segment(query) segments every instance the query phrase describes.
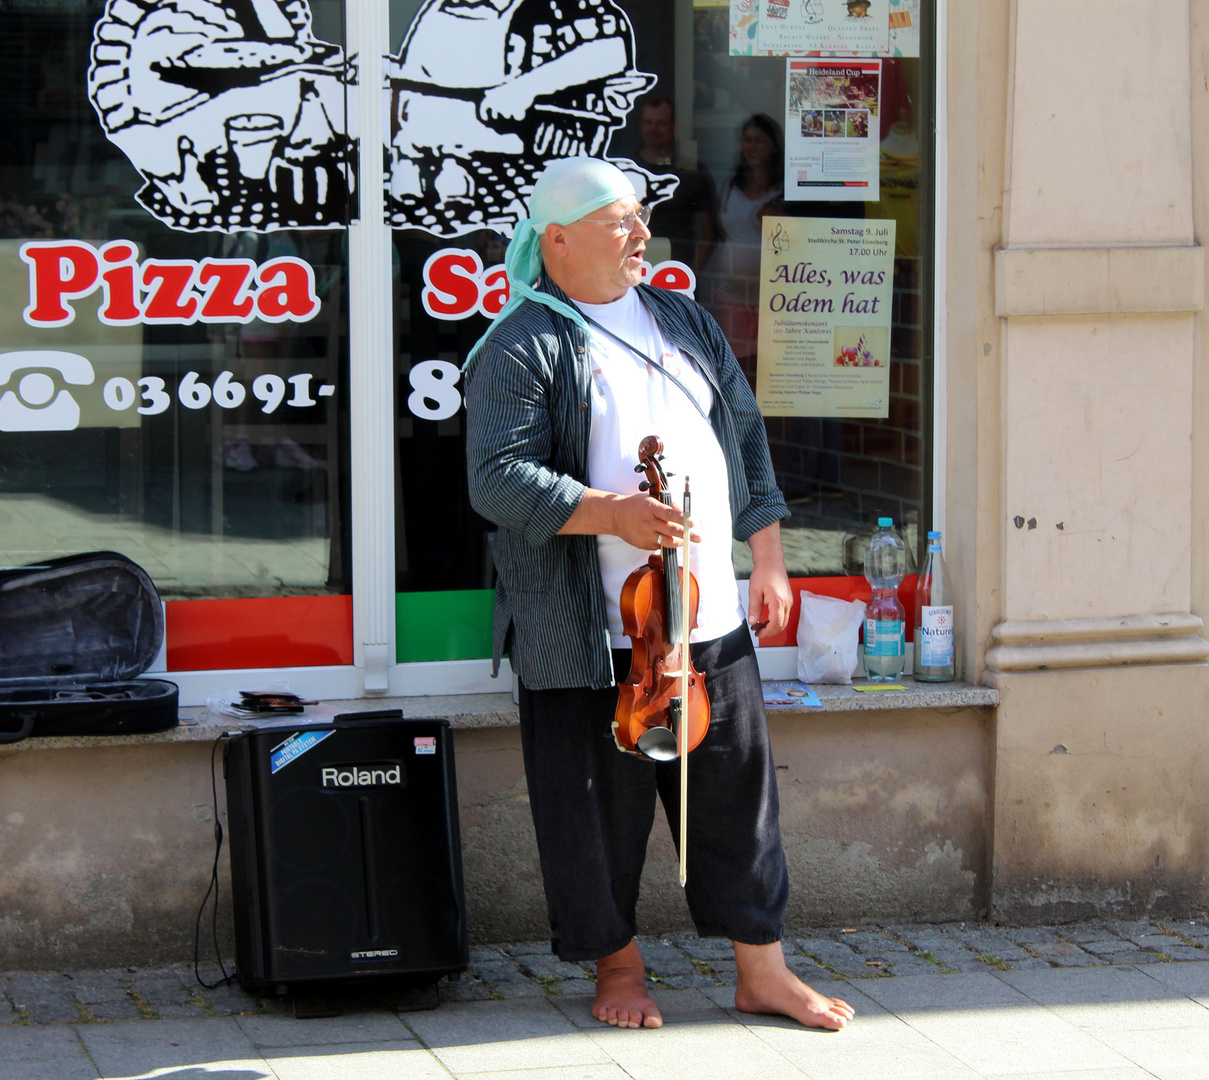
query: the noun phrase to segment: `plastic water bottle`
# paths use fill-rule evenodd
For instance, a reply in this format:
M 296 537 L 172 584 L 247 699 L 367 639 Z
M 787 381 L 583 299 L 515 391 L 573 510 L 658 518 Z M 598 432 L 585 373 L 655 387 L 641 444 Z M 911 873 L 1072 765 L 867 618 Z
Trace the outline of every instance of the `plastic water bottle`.
M 904 542 L 894 529 L 892 518 L 878 518 L 878 527 L 868 539 L 865 550 L 864 573 L 872 589 L 872 599 L 867 608 L 865 626 L 865 666 L 867 677 L 876 682 L 894 680 L 903 674 L 905 663 L 905 611 L 898 595 L 898 587 L 905 573 L 907 553 Z
M 923 570 L 919 575 L 916 596 L 914 651 L 914 678 L 919 681 L 942 682 L 953 680 L 955 675 L 954 625 L 952 599 L 941 547 L 941 533 L 931 530 L 928 534 L 928 548 Z

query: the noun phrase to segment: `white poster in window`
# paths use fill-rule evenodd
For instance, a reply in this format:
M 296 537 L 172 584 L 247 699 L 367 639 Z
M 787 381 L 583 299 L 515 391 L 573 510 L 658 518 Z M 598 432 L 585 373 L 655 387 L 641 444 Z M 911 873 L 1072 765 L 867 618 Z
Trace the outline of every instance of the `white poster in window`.
M 784 192 L 788 200 L 879 201 L 879 116 L 881 61 L 876 59 L 808 59 L 787 62 Z
M 729 54 L 735 56 L 769 55 L 766 52 L 758 49 L 756 44 L 758 36 L 760 0 L 730 0 L 729 11 Z
M 892 220 L 764 217 L 763 221 L 756 398 L 765 416 L 885 418 L 888 414 L 891 319 L 896 222 Z
M 920 0 L 891 0 L 889 15 L 889 44 L 888 55 L 895 57 L 918 57 L 920 53 Z
M 757 46 L 763 50 L 787 53 L 827 52 L 884 53 L 889 49 L 890 0 L 760 0 Z

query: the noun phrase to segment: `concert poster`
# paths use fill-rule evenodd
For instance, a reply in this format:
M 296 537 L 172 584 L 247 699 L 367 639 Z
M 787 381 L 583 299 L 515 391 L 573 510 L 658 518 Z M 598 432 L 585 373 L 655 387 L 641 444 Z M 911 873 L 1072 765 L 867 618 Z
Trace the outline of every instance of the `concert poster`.
M 763 225 L 756 398 L 765 416 L 884 418 L 888 415 L 891 313 L 896 225 L 895 220 L 765 217 Z

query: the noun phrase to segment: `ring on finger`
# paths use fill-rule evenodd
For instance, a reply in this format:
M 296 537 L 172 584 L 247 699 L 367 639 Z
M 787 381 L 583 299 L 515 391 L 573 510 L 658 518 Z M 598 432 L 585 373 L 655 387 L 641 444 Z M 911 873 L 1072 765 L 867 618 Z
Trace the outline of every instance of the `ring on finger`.
M 662 534 L 657 534 L 656 541 L 656 546 L 660 548 L 664 546 L 663 542 L 663 538 Z

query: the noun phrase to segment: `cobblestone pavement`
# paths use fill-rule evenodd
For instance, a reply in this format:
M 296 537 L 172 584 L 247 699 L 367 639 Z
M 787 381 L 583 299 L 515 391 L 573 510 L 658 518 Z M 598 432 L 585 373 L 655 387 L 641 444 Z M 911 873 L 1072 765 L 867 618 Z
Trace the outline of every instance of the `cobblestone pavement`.
M 819 928 L 785 939 L 787 963 L 809 984 L 826 984 L 835 980 L 878 980 L 902 976 L 1102 966 L 1177 961 L 1209 961 L 1209 921 L 1100 921 L 1058 926 L 1002 927 L 979 923 L 922 924 Z M 294 1006 L 280 998 L 247 994 L 236 985 L 207 989 L 198 984 L 191 967 L 150 970 L 133 969 L 73 972 L 13 972 L 1 976 L 0 1025 L 76 1024 L 120 1020 L 203 1017 L 290 1011 Z M 438 987 L 441 1001 L 456 1002 L 592 995 L 594 991 L 593 966 L 559 961 L 542 941 L 472 949 L 469 972 L 456 981 L 442 980 Z M 709 989 L 734 985 L 734 961 L 729 941 L 685 936 L 639 938 L 651 982 L 660 989 Z M 403 1011 L 425 1005 L 424 995 L 400 996 L 386 1003 Z M 217 982 L 218 968 L 202 968 L 206 982 Z

